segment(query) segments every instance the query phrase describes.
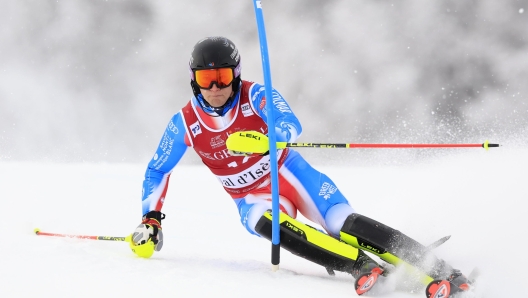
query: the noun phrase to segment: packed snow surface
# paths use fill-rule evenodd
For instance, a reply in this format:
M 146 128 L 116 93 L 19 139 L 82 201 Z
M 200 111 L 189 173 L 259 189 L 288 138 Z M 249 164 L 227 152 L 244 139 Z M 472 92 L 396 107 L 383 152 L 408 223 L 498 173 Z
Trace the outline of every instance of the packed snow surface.
M 340 272 L 334 277 L 328 275 L 325 269 L 282 250 L 279 272 L 272 272 L 270 261 L 271 244 L 266 240 L 251 235 L 241 226 L 235 206 L 216 180 L 204 166 L 181 165 L 174 171 L 163 211 L 168 216 L 163 222 L 165 241 L 164 249 L 148 260 L 135 257 L 125 242 L 85 240 L 34 235 L 33 229 L 39 228 L 44 232 L 84 235 L 125 236 L 130 234 L 139 223 L 141 214 L 141 187 L 145 164 L 70 164 L 3 162 L 0 166 L 0 197 L 3 208 L 3 223 L 0 227 L 2 238 L 0 249 L 0 297 L 269 297 L 278 293 L 282 297 L 356 297 L 352 276 Z M 518 297 L 525 292 L 522 286 L 527 279 L 528 259 L 522 256 L 526 243 L 526 216 L 528 149 L 502 147 L 488 150 L 462 149 L 451 154 L 406 164 L 378 164 L 370 166 L 328 167 L 318 163 L 313 166 L 328 174 L 347 196 L 356 211 L 393 227 L 427 245 L 446 235 L 452 235 L 450 240 L 435 250 L 436 255 L 468 274 L 475 266 L 481 270 L 476 297 Z M 425 297 L 423 293 L 396 292 L 380 296 L 398 298 Z

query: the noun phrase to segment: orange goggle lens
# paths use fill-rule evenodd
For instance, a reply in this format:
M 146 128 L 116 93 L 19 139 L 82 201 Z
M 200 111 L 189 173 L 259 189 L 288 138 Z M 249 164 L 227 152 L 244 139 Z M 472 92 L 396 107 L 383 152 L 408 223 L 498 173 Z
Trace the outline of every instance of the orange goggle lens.
M 218 69 L 213 69 L 195 70 L 195 81 L 201 89 L 211 89 L 215 83 L 219 88 L 224 88 L 229 86 L 232 84 L 234 77 L 234 72 L 232 68 L 216 68 Z

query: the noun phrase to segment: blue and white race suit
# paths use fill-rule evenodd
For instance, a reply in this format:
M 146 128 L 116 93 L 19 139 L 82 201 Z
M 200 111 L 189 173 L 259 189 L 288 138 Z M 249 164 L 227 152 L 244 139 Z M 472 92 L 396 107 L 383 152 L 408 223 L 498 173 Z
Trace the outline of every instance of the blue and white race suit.
M 161 211 L 167 190 L 171 173 L 189 147 L 195 150 L 204 163 L 217 178 L 238 208 L 242 223 L 250 233 L 258 235 L 254 227 L 266 210 L 271 209 L 271 193 L 269 156 L 247 157 L 229 155 L 225 143 L 228 136 L 238 131 L 254 130 L 268 133 L 264 86 L 248 81 L 242 81 L 240 90 L 235 97 L 231 107 L 222 117 L 213 111 L 205 111 L 200 103 L 204 100 L 201 95 L 192 98 L 187 105 L 172 117 L 165 131 L 154 156 L 148 165 L 143 184 L 142 207 L 143 215 L 153 210 Z M 295 219 L 298 211 L 306 218 L 320 225 L 330 234 L 337 237 L 346 218 L 354 211 L 339 189 L 329 177 L 313 168 L 298 152 L 290 149 L 277 151 L 279 171 L 279 198 L 281 210 Z M 277 141 L 294 142 L 302 132 L 301 125 L 288 104 L 279 92 L 272 90 L 275 128 Z

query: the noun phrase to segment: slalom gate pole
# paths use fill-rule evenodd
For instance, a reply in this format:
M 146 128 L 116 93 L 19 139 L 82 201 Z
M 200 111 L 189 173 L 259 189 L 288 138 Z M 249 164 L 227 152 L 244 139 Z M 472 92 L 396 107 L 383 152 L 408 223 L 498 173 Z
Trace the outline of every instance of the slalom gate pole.
M 271 73 L 270 68 L 266 34 L 265 30 L 263 13 L 262 8 L 262 4 L 260 0 L 253 0 L 256 17 L 259 39 L 261 51 L 265 90 L 266 105 L 269 146 L 269 152 L 276 152 L 277 148 L 273 109 Z M 280 258 L 280 237 L 279 214 L 280 209 L 279 202 L 278 174 L 277 155 L 275 154 L 270 154 L 271 174 L 272 198 L 272 247 L 271 256 L 272 270 L 276 272 L 279 268 Z
M 297 143 L 277 142 L 277 148 L 282 149 L 288 147 L 295 147 L 318 148 L 483 148 L 487 150 L 493 147 L 500 147 L 500 144 L 491 144 L 487 142 L 480 144 L 365 144 L 343 143 Z
M 119 241 L 130 242 L 131 240 L 130 236 L 125 237 L 105 236 L 99 236 L 77 235 L 68 234 L 52 233 L 39 231 L 41 230 L 37 228 L 35 229 L 34 230 L 35 234 L 39 236 L 46 236 L 61 237 L 70 238 L 81 239 L 96 240 L 117 241 Z

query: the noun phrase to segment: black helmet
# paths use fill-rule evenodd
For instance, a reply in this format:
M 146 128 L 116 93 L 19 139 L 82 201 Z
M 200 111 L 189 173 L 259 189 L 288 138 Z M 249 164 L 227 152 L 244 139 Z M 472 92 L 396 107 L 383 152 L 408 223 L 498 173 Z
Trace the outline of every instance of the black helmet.
M 239 90 L 240 85 L 241 59 L 238 50 L 232 41 L 224 37 L 208 37 L 199 41 L 194 47 L 189 62 L 189 69 L 191 80 L 191 85 L 193 92 L 196 97 L 201 93 L 199 87 L 195 81 L 194 74 L 194 70 L 205 69 L 209 69 L 229 67 L 234 69 L 234 79 L 231 86 L 234 92 L 234 98 Z

